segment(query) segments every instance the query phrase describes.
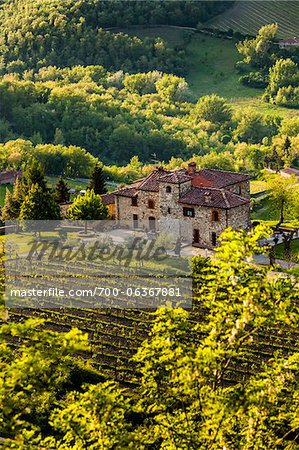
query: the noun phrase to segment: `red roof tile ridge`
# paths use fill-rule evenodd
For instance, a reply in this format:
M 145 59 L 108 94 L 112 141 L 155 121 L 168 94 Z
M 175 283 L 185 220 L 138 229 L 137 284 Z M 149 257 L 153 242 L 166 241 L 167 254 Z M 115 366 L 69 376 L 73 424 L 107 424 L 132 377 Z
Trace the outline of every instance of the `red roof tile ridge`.
M 198 171 L 199 173 L 206 170 L 207 171 L 218 172 L 226 174 L 239 175 L 241 175 L 251 177 L 251 175 L 247 173 L 241 172 L 230 171 L 226 170 L 210 168 L 203 168 Z

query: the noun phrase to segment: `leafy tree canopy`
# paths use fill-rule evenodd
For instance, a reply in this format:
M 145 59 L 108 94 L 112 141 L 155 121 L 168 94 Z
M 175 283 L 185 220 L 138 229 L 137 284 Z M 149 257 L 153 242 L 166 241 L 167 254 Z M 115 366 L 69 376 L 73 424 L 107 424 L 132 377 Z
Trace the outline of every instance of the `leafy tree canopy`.
M 73 203 L 68 210 L 67 213 L 68 218 L 74 220 L 100 220 L 108 218 L 108 212 L 106 206 L 103 205 L 100 195 L 96 195 L 93 190 L 87 190 L 86 194 L 77 196 Z

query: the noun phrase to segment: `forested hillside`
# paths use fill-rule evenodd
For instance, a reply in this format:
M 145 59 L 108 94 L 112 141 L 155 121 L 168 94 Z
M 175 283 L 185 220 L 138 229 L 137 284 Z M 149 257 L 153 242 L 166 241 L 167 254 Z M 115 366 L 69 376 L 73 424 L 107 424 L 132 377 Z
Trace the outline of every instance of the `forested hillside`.
M 71 69 L 43 68 L 28 80 L 19 80 L 14 76 L 7 76 L 0 83 L 0 93 L 2 100 L 0 131 L 0 140 L 4 142 L 17 138 L 30 139 L 34 145 L 50 143 L 83 147 L 107 164 L 118 163 L 128 163 L 133 156 L 138 155 L 142 162 L 150 162 L 154 160 L 167 161 L 173 156 L 187 159 L 194 155 L 211 157 L 215 151 L 214 164 L 230 169 L 241 167 L 251 170 L 263 163 L 262 155 L 272 154 L 274 144 L 284 160 L 293 162 L 297 156 L 297 119 L 281 121 L 278 115 L 264 116 L 249 109 L 243 109 L 242 113 L 235 113 L 224 100 L 216 96 L 201 97 L 197 102 L 190 102 L 192 96 L 184 79 L 175 76 L 155 72 L 127 75 L 120 72 L 112 73 L 99 66 L 85 67 L 78 66 Z M 287 136 L 290 142 L 287 153 L 284 155 L 284 143 Z
M 128 27 L 133 24 L 149 25 L 162 23 L 189 26 L 202 22 L 231 6 L 231 2 L 104 2 L 97 0 L 46 0 L 5 0 L 0 9 L 0 50 L 2 77 L 0 84 L 1 105 L 0 116 L 0 142 L 18 139 L 30 140 L 33 145 L 49 144 L 81 147 L 107 164 L 127 164 L 135 154 L 145 163 L 170 160 L 173 156 L 188 159 L 194 154 L 200 156 L 215 152 L 223 167 L 240 170 L 239 157 L 230 160 L 239 144 L 257 145 L 261 154 L 271 153 L 272 137 L 281 136 L 281 116 L 272 114 L 264 115 L 250 110 L 243 110 L 241 114 L 237 113 L 221 100 L 213 97 L 199 100 L 189 87 L 185 79 L 194 49 L 186 46 L 192 37 L 187 31 L 178 45 L 170 45 L 158 36 L 151 38 L 107 30 L 113 26 Z M 292 80 L 285 80 L 280 69 L 273 71 L 273 83 L 270 74 L 271 67 L 279 57 L 268 43 L 267 31 L 242 47 L 243 62 L 238 65 L 243 84 L 266 87 L 271 81 L 271 91 L 267 99 L 273 103 L 297 108 L 296 91 L 298 67 L 294 66 Z M 196 72 L 202 73 L 206 64 L 203 45 Z M 294 139 L 296 132 L 291 131 L 292 151 L 287 160 L 293 162 L 296 158 Z M 247 161 L 241 168 L 252 169 L 252 161 Z M 212 94 L 215 80 L 209 79 Z M 252 56 L 248 64 L 247 52 Z M 225 75 L 220 71 L 219 79 Z M 219 155 L 226 151 L 227 156 Z M 292 90 L 290 95 L 288 82 Z
M 101 27 L 126 26 L 133 24 L 164 24 L 189 25 L 196 26 L 199 21 L 206 20 L 229 6 L 231 2 L 176 2 L 174 7 L 173 3 L 160 1 L 134 2 L 108 2 L 97 0 L 45 0 L 7 0 L 0 10 L 0 24 L 1 28 L 0 47 L 2 58 L 2 69 L 10 71 L 41 67 L 47 65 L 56 65 L 62 67 L 78 64 L 99 64 L 108 69 L 121 69 L 129 71 L 138 71 L 155 69 L 177 73 L 182 73 L 184 66 L 180 59 L 181 55 L 166 47 L 161 39 L 152 40 L 148 39 L 142 41 L 136 37 L 132 38 L 122 33 L 116 35 L 103 31 Z

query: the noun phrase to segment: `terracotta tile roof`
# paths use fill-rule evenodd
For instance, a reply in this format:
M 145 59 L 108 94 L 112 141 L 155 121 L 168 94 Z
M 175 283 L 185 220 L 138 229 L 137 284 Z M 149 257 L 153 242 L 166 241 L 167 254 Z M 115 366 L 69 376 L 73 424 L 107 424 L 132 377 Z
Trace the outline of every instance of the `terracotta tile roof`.
M 114 204 L 115 200 L 115 192 L 110 192 L 112 193 L 109 193 L 101 195 L 103 205 L 107 205 Z
M 213 169 L 203 169 L 197 172 L 196 178 L 198 174 L 204 179 L 212 183 L 213 186 L 217 188 L 222 188 L 241 182 L 246 181 L 251 179 L 251 176 L 247 174 L 239 173 L 224 171 Z
M 120 189 L 114 193 L 115 195 L 127 197 L 133 197 L 137 195 L 138 194 L 138 190 L 137 188 L 128 186 Z
M 282 173 L 289 175 L 294 175 L 299 176 L 299 170 L 294 168 L 284 168 L 286 169 L 282 169 L 281 172 Z
M 176 171 L 172 172 L 159 178 L 159 181 L 166 182 L 172 184 L 180 184 L 191 180 L 192 178 L 181 171 Z
M 178 202 L 192 205 L 212 207 L 215 208 L 228 209 L 243 205 L 251 201 L 228 191 L 222 189 L 212 188 L 207 188 L 193 187 L 192 189 L 182 196 L 180 198 Z
M 14 169 L 13 170 L 2 172 L 0 174 L 0 184 L 7 184 L 11 183 L 11 184 L 15 182 L 17 177 L 21 178 L 22 176 L 22 172 Z
M 138 187 L 145 179 L 146 178 L 143 178 L 139 179 L 133 182 L 128 186 L 132 187 Z
M 192 186 L 203 187 L 213 187 L 213 183 L 210 181 L 209 181 L 201 175 L 197 173 L 192 178 Z
M 292 38 L 288 38 L 280 41 L 279 44 L 298 44 L 299 46 L 299 38 L 295 37 L 290 37 Z
M 154 171 L 142 179 L 138 180 L 131 184 L 104 196 L 103 203 L 108 204 L 113 203 L 115 194 L 116 196 L 133 197 L 137 196 L 139 191 L 159 192 L 159 181 L 170 183 L 183 183 L 191 180 L 193 188 L 179 200 L 182 203 L 187 203 L 197 205 L 203 205 L 217 208 L 232 208 L 249 202 L 236 194 L 222 190 L 227 186 L 240 182 L 248 180 L 251 178 L 248 174 L 244 174 L 224 171 L 211 169 L 204 169 L 197 171 L 190 172 L 185 169 L 171 170 L 167 170 L 162 167 L 157 167 Z M 207 191 L 207 195 L 203 194 Z M 113 193 L 113 199 L 111 196 Z
M 159 190 L 159 181 L 158 181 L 161 176 L 170 173 L 170 172 L 162 167 L 157 167 L 153 172 L 146 177 L 144 179 L 139 185 L 138 189 L 140 190 L 147 191 L 158 192 Z

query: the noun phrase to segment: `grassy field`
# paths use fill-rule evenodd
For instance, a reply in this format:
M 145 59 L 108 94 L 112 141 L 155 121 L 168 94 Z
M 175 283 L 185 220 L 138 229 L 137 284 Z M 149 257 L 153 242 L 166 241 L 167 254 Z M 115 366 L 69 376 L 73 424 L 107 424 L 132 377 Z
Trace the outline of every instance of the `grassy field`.
M 279 212 L 273 208 L 273 203 L 270 198 L 266 197 L 259 201 L 254 207 L 252 214 L 252 220 L 275 221 L 279 222 Z
M 239 75 L 235 70 L 235 64 L 240 59 L 235 46 L 235 42 L 225 39 L 217 38 L 207 35 L 195 33 L 187 49 L 188 55 L 188 62 L 189 72 L 187 80 L 192 90 L 199 96 L 214 93 L 226 98 L 246 98 L 257 97 L 261 95 L 262 91 L 244 86 L 238 82 Z
M 77 190 L 86 189 L 88 183 L 87 181 L 83 181 L 79 179 L 73 179 L 67 178 L 65 179 L 64 179 L 70 189 L 75 189 Z M 46 177 L 47 180 L 50 185 L 50 186 L 54 187 L 59 179 L 59 177 Z
M 299 239 L 298 239 L 291 241 L 291 257 L 292 261 L 299 262 Z M 277 258 L 280 259 L 285 259 L 284 248 L 284 244 L 278 244 L 275 248 L 275 253 Z
M 265 181 L 261 180 L 251 180 L 250 183 L 250 191 L 251 195 L 257 194 L 265 191 L 269 189 L 268 186 L 268 185 Z
M 278 23 L 279 27 L 279 38 L 285 38 L 299 35 L 299 2 L 295 1 L 281 1 L 277 0 L 265 1 L 242 1 L 238 0 L 234 6 L 220 15 L 215 17 L 204 25 L 209 27 L 224 31 L 231 29 L 246 34 L 255 35 L 258 29 L 265 24 Z

